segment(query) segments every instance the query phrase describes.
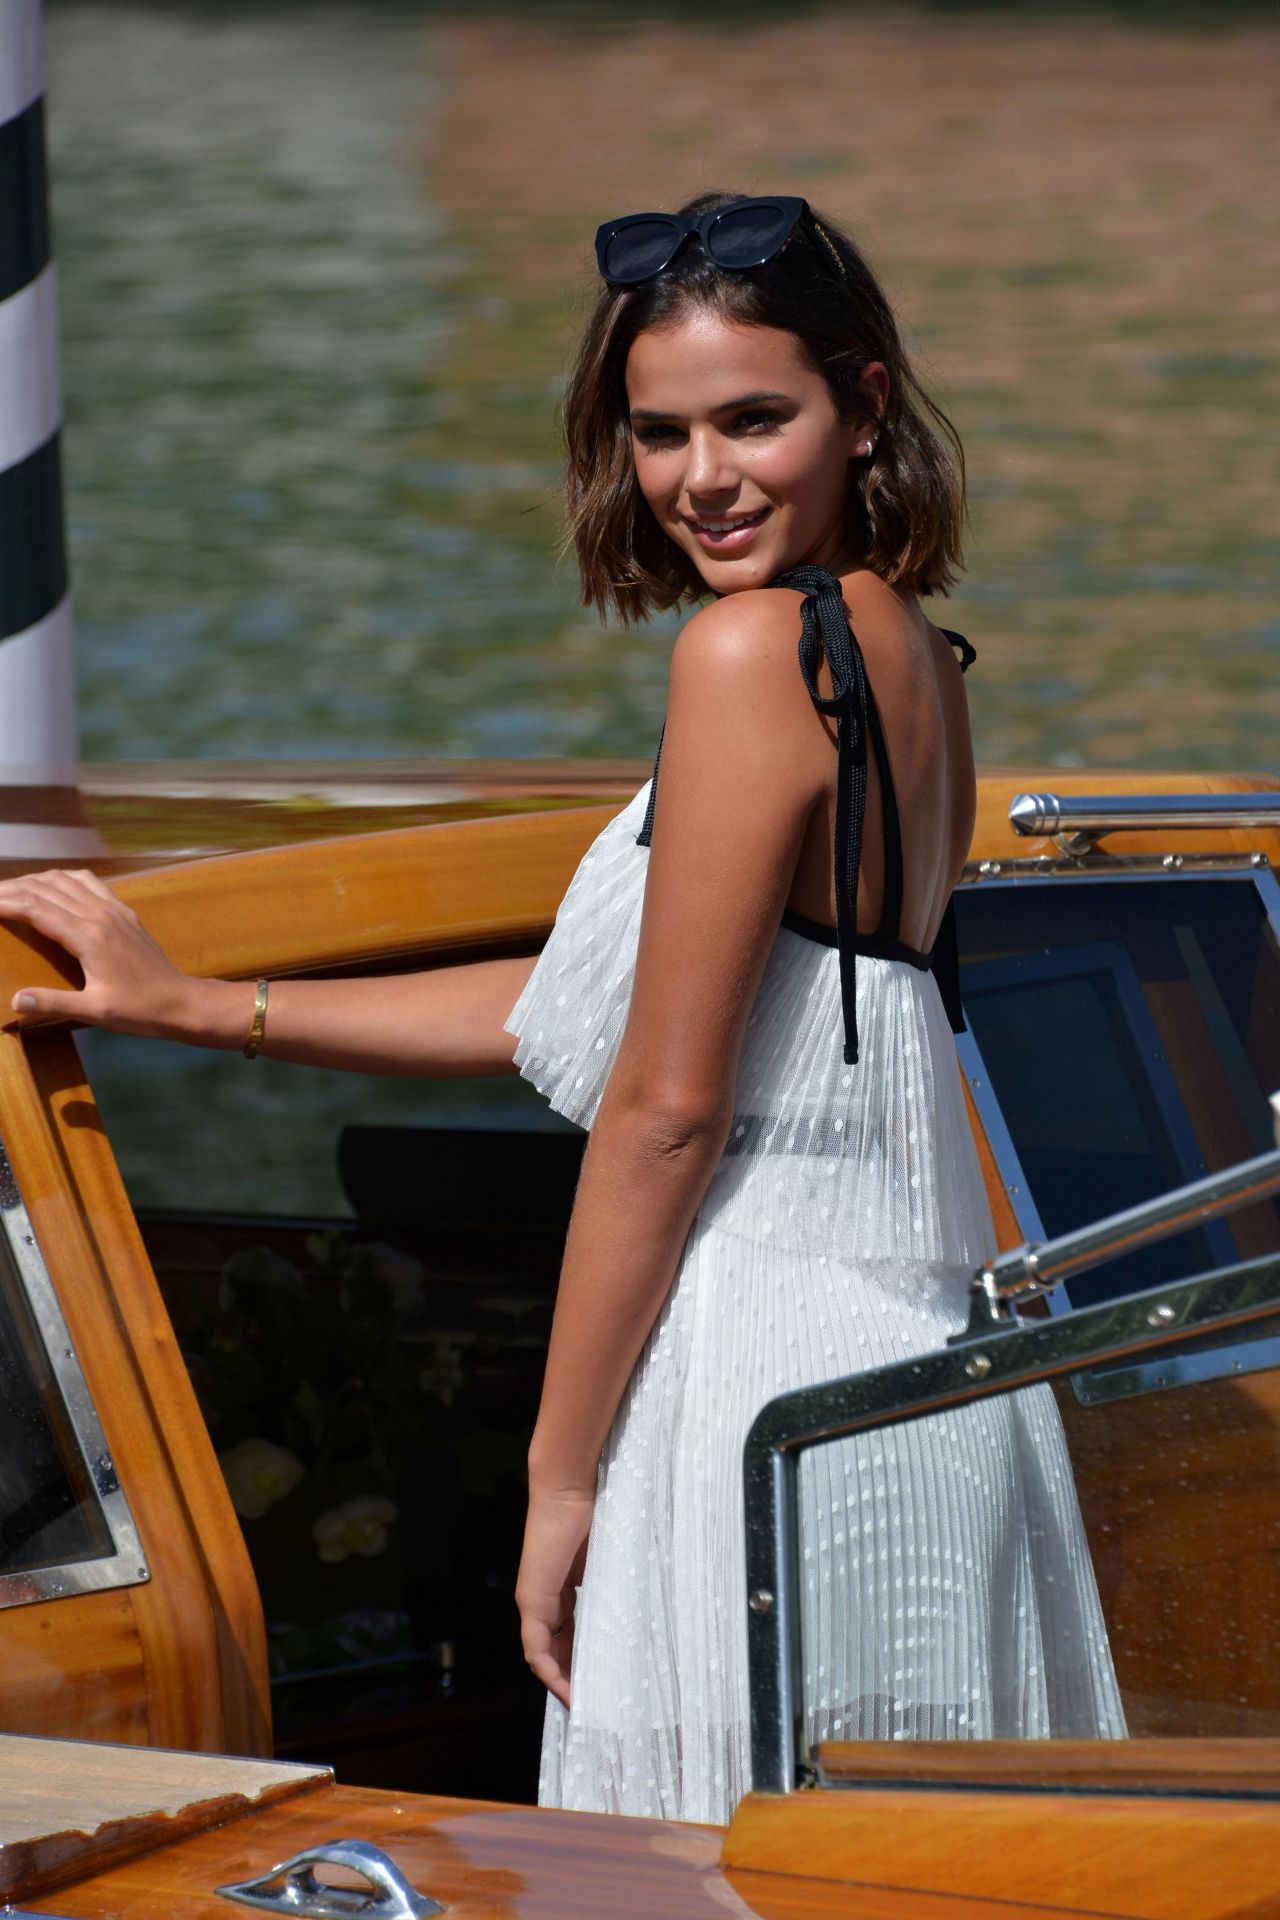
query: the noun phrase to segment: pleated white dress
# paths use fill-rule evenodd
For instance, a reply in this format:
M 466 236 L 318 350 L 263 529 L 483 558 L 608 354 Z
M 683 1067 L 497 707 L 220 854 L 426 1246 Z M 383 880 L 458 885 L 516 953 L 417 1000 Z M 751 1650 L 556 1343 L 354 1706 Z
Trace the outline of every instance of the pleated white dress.
M 841 1057 L 841 952 L 784 924 L 777 934 L 745 1032 L 730 1139 L 693 1222 L 673 1284 L 638 1361 L 604 1450 L 575 1632 L 570 1711 L 548 1695 L 539 1804 L 693 1821 L 726 1822 L 750 1782 L 742 1463 L 744 1437 L 759 1408 L 782 1392 L 901 1360 L 939 1346 L 966 1322 L 968 1282 L 995 1239 L 965 1108 L 952 1029 L 932 971 L 861 951 L 856 976 L 857 1065 Z M 806 1713 L 810 1738 L 1122 1737 L 1125 1724 L 1060 1420 L 1045 1386 L 806 1454 L 800 1472 Z M 543 953 L 508 1020 L 518 1068 L 562 1115 L 590 1128 L 626 1022 L 649 852 L 638 840 L 652 783 L 607 825 L 579 864 Z

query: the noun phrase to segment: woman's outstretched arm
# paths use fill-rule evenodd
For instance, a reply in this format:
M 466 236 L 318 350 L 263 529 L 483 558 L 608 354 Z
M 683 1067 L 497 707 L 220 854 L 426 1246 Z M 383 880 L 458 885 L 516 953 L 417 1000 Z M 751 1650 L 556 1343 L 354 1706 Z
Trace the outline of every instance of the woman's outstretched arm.
M 327 981 L 284 981 L 272 983 L 262 1054 L 284 1060 L 375 1074 L 439 1077 L 479 1076 L 514 1072 L 514 1038 L 503 1026 L 533 968 L 533 957 L 447 965 L 411 974 Z M 251 982 L 196 979 L 173 966 L 134 913 L 93 872 L 52 870 L 0 882 L 0 919 L 20 923 L 65 948 L 81 965 L 85 985 L 79 989 L 24 989 L 14 995 L 13 1013 L 30 1018 L 62 1017 L 119 1032 L 226 1050 L 242 1049 L 251 1031 L 256 987 Z
M 567 1703 L 575 1585 L 581 1576 L 601 1451 L 633 1369 L 671 1285 L 692 1222 L 724 1147 L 734 1111 L 737 1061 L 753 1000 L 779 925 L 808 819 L 822 797 L 830 749 L 795 664 L 795 601 L 775 592 L 732 596 L 696 615 L 683 629 L 674 652 L 659 790 L 628 1023 L 588 1142 L 562 1267 L 540 1409 L 530 1451 L 530 1510 L 517 1589 L 526 1659 L 550 1690 Z

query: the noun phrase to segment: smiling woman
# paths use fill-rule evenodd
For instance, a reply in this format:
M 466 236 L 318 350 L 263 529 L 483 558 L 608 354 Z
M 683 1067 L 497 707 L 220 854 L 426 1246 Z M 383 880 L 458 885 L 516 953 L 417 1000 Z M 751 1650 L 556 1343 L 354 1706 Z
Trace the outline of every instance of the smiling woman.
M 587 600 L 629 619 L 710 596 L 675 641 L 659 775 L 601 835 L 578 870 L 542 955 L 510 1016 L 517 1068 L 590 1136 L 566 1250 L 530 1467 L 530 1507 L 517 1592 L 527 1659 L 549 1688 L 539 1800 L 559 1806 L 704 1821 L 723 1820 L 750 1780 L 741 1479 L 742 1442 L 757 1410 L 785 1388 L 919 1354 L 962 1325 L 968 1273 L 995 1242 L 950 1035 L 958 1022 L 950 900 L 974 823 L 974 773 L 961 668 L 916 595 L 945 588 L 959 560 L 964 468 L 953 434 L 913 381 L 888 306 L 856 247 L 804 204 L 710 194 L 667 216 L 639 216 L 601 228 L 605 287 L 588 322 L 566 407 L 569 525 Z M 886 1473 L 870 1474 L 848 1449 L 800 1489 L 813 1543 L 802 1600 L 812 1651 L 802 1707 L 805 1728 L 878 1739 L 1121 1735 L 1125 1723 L 1059 1421 L 1052 1405 L 1019 1404 L 1003 1433 L 958 1450 L 935 1432 L 913 1431 Z M 774 238 L 745 259 L 728 259 L 716 222 L 748 215 Z

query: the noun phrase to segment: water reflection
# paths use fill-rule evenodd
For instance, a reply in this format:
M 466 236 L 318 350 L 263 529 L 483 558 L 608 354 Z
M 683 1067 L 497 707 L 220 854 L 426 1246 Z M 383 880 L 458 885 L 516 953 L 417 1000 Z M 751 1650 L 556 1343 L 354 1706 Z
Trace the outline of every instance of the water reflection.
M 478 444 L 455 379 L 476 304 L 464 279 L 475 245 L 434 206 L 429 171 L 448 50 L 418 9 L 338 7 L 236 15 L 73 4 L 53 8 L 49 24 L 51 163 L 63 305 L 69 500 L 87 758 L 378 756 L 426 752 L 516 755 L 648 748 L 660 716 L 664 663 L 650 636 L 611 642 L 606 656 L 585 647 L 571 582 L 553 566 L 556 471 L 549 371 L 533 365 L 522 373 L 539 413 L 539 444 Z
M 1278 39 L 1273 21 L 1200 34 L 1144 8 L 1142 27 L 1030 13 L 852 18 L 840 10 L 697 26 L 620 6 L 490 16 L 357 3 L 227 11 L 53 0 L 48 13 L 52 166 L 65 333 L 67 449 L 88 753 L 99 756 L 648 752 L 663 704 L 664 636 L 601 636 L 554 565 L 556 451 L 552 411 L 580 296 L 590 289 L 589 235 L 601 213 L 725 178 L 824 198 L 868 240 L 968 444 L 975 511 L 971 572 L 953 612 L 983 650 L 974 696 L 980 752 L 988 758 L 1268 765 L 1280 708 L 1267 420 L 1280 375 L 1270 314 L 1280 244 L 1264 200 L 1239 183 L 1265 177 L 1276 134 L 1266 87 Z

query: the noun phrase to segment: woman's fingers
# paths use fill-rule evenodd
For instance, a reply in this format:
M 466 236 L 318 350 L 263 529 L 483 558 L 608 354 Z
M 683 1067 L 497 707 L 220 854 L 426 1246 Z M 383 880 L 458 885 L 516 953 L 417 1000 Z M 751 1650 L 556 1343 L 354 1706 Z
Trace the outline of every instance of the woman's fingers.
M 531 1646 L 527 1640 L 525 1646 L 526 1663 L 541 1683 L 568 1708 L 570 1703 L 569 1666 L 555 1655 L 549 1643 L 545 1647 Z
M 573 1628 L 573 1615 L 571 1609 L 567 1615 L 551 1620 L 541 1617 L 534 1611 L 527 1612 L 522 1623 L 522 1641 L 526 1662 L 537 1677 L 567 1708 L 570 1703 L 570 1683 Z
M 112 889 L 100 876 L 90 869 L 51 869 L 49 873 L 57 873 L 61 877 L 78 883 L 84 890 L 119 906 L 118 898 Z
M 29 1018 L 80 1018 L 85 995 L 79 990 L 59 990 L 35 988 L 22 988 L 14 995 L 11 1004 L 13 1011 Z
M 24 880 L 0 883 L 0 919 L 25 923 L 44 936 L 57 942 L 78 958 L 82 947 L 92 935 L 92 922 L 67 899 L 48 887 L 29 883 Z
M 0 919 L 23 924 L 39 936 L 61 946 L 80 963 L 85 982 L 79 993 L 25 987 L 10 1002 L 16 1014 L 66 1017 L 136 1035 L 163 1034 L 184 1021 L 190 983 L 173 965 L 130 907 L 119 901 L 108 886 L 87 870 L 51 870 L 0 882 Z
M 531 1493 L 516 1596 L 521 1619 L 522 1642 L 527 1663 L 540 1680 L 568 1708 L 569 1702 L 577 1589 L 582 1579 L 594 1501 L 591 1493 L 542 1494 Z

